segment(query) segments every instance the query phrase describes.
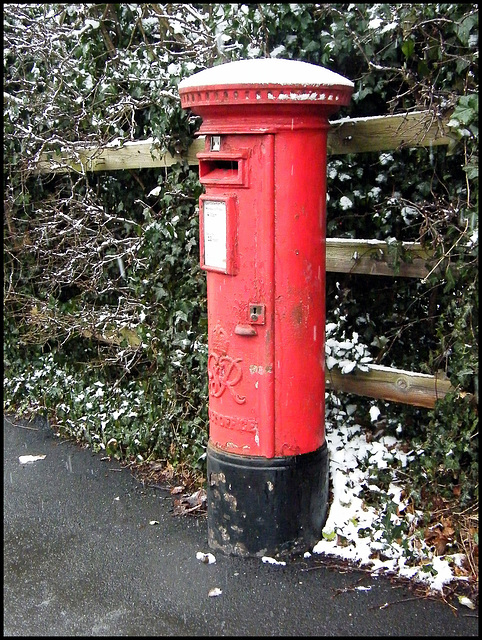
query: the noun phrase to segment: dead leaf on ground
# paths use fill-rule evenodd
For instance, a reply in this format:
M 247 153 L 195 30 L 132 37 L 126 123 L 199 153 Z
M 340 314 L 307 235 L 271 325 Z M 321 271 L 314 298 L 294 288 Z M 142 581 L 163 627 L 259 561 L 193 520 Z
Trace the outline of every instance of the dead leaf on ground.
M 181 493 L 185 490 L 185 486 L 184 485 L 180 485 L 171 489 L 170 493 L 173 495 L 176 495 Z
M 450 518 L 442 516 L 439 522 L 427 528 L 425 532 L 425 542 L 430 546 L 434 546 L 437 555 L 440 556 L 446 553 L 448 545 L 453 543 L 455 531 Z
M 174 500 L 174 506 L 173 515 L 199 514 L 206 512 L 207 500 L 206 492 L 204 489 L 200 489 L 189 496 L 189 494 L 184 495 L 180 498 Z

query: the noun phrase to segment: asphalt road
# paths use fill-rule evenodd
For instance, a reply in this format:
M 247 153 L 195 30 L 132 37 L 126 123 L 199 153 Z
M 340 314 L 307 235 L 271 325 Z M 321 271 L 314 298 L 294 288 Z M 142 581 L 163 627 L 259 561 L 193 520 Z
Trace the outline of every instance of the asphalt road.
M 45 424 L 14 422 L 4 418 L 4 636 L 159 636 L 163 635 L 228 636 L 478 636 L 478 612 L 460 606 L 455 613 L 442 601 L 418 597 L 404 585 L 394 585 L 386 576 L 375 578 L 362 571 L 345 571 L 335 562 L 315 556 L 308 559 L 295 558 L 284 566 L 271 565 L 254 558 L 244 559 L 216 554 L 215 564 L 205 564 L 196 558 L 197 551 L 208 553 L 206 518 L 172 515 L 172 497 L 166 490 L 144 487 L 128 470 L 70 442 L 60 441 Z M 20 455 L 45 455 L 44 459 L 26 465 L 19 462 Z M 209 591 L 216 587 L 223 593 L 210 598 Z

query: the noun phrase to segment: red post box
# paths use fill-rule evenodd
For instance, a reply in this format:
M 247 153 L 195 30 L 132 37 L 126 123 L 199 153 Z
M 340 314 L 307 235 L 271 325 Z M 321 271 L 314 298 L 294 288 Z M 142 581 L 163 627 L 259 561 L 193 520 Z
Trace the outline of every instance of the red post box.
M 201 267 L 207 272 L 209 431 L 207 456 L 208 538 L 210 547 L 232 555 L 249 556 L 276 555 L 304 551 L 319 540 L 326 515 L 328 498 L 328 458 L 324 427 L 324 394 L 326 150 L 329 115 L 349 103 L 354 83 L 326 69 L 297 60 L 259 59 L 226 63 L 200 72 L 180 82 L 181 105 L 203 118 L 199 133 L 205 135 L 205 150 L 198 154 L 200 180 L 206 189 L 199 202 Z

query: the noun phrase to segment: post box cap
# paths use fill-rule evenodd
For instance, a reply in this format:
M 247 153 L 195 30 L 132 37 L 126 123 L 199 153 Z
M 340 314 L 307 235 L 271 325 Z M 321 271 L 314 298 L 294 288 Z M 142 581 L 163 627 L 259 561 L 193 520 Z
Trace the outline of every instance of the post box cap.
M 179 84 L 179 90 L 182 108 L 190 108 L 197 112 L 201 108 L 219 106 L 233 106 L 244 107 L 250 105 L 318 105 L 332 111 L 349 104 L 354 85 L 351 81 L 336 73 L 323 67 L 301 61 L 271 58 L 261 59 L 240 60 L 211 67 L 182 80 Z
M 301 61 L 272 58 L 240 60 L 211 67 L 182 80 L 179 85 L 179 89 L 219 86 L 260 85 L 304 86 L 309 87 L 321 86 L 328 87 L 337 86 L 354 87 L 353 83 L 342 76 L 326 68 Z
M 328 115 L 349 104 L 353 90 L 354 84 L 342 76 L 326 68 L 301 61 L 271 58 L 236 61 L 219 65 L 202 71 L 182 80 L 179 84 L 181 106 L 202 117 L 203 123 L 199 132 L 204 134 L 278 131 L 283 128 L 316 127 L 326 125 Z

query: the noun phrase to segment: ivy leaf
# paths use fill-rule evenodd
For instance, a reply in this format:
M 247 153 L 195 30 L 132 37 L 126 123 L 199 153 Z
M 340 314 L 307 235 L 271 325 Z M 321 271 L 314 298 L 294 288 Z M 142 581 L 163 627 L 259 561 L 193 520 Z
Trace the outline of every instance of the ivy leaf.
M 414 40 L 411 39 L 407 40 L 402 44 L 401 49 L 406 58 L 409 59 L 413 54 L 415 49 L 415 45 Z
M 176 324 L 181 320 L 187 322 L 188 320 L 187 314 L 184 312 L 180 310 L 177 310 L 175 314 L 175 324 Z
M 467 165 L 463 167 L 462 166 L 463 171 L 467 174 L 467 177 L 471 180 L 478 178 L 479 173 L 478 170 L 478 165 L 470 164 Z
M 420 60 L 417 67 L 417 70 L 420 76 L 424 77 L 428 77 L 430 74 L 430 70 L 425 60 Z
M 470 96 L 461 96 L 456 107 L 451 117 L 462 124 L 467 125 L 478 117 L 478 95 L 472 95 Z
M 472 28 L 478 24 L 478 14 L 473 14 L 466 17 L 462 21 L 456 28 L 456 32 L 458 37 L 462 44 L 467 46 L 469 43 L 469 36 L 472 30 Z

